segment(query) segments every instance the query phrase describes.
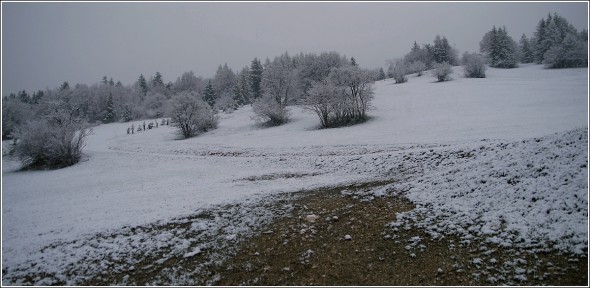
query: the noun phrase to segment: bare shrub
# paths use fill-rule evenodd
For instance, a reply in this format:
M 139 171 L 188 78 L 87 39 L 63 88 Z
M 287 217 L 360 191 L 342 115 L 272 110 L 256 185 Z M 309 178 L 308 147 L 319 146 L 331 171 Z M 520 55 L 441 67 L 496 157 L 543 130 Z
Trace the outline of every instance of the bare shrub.
M 52 105 L 49 113 L 43 119 L 29 122 L 17 129 L 16 134 L 17 141 L 15 148 L 15 155 L 19 158 L 22 163 L 24 168 L 61 168 L 73 165 L 79 162 L 87 138 L 92 132 L 84 121 L 77 117 L 72 116 L 77 114 L 77 109 L 73 109 L 66 104 L 62 103 L 56 103 Z
M 484 58 L 478 54 L 465 52 L 462 57 L 462 61 L 464 72 L 465 77 L 470 78 L 486 78 L 485 72 L 487 67 L 486 67 Z
M 423 75 L 423 73 L 426 69 L 427 67 L 425 63 L 421 61 L 414 61 L 409 65 L 411 73 L 417 73 L 417 75 L 418 77 Z
M 171 126 L 178 128 L 180 134 L 185 138 L 189 138 L 204 132 L 217 128 L 218 122 L 218 118 L 213 109 L 194 92 L 181 92 L 172 99 L 168 113 L 172 121 Z
M 441 62 L 443 63 L 438 63 L 434 64 L 432 74 L 439 82 L 447 81 L 451 80 L 450 76 L 453 72 L 451 66 L 446 62 Z
M 252 104 L 253 112 L 256 114 L 256 118 L 262 122 L 265 122 L 273 126 L 277 126 L 283 124 L 287 122 L 290 116 L 290 112 L 287 108 L 285 103 L 276 100 L 274 97 L 267 93 L 268 94 L 263 94 L 263 96 L 255 100 Z
M 388 71 L 391 77 L 395 79 L 396 83 L 402 83 L 407 82 L 406 74 L 408 74 L 409 67 L 408 66 L 406 62 L 401 59 L 398 59 L 391 62 Z

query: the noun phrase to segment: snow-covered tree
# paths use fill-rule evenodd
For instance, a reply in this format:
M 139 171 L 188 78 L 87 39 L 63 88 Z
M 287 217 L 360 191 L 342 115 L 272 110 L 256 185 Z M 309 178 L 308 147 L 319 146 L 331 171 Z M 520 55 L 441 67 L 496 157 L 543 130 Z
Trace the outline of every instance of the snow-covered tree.
M 450 45 L 446 37 L 437 35 L 434 40 L 434 44 L 432 54 L 433 52 L 433 60 L 438 63 L 446 62 L 452 65 L 456 65 L 458 61 L 457 51 L 452 47 Z
M 328 128 L 333 127 L 335 123 L 333 123 L 338 114 L 338 110 L 342 104 L 346 105 L 346 103 L 339 103 L 339 100 L 347 100 L 343 97 L 342 89 L 334 85 L 331 81 L 327 80 L 313 83 L 309 91 L 304 100 L 305 108 L 314 112 L 319 117 L 321 126 L 324 128 Z
M 263 67 L 259 60 L 255 57 L 251 64 L 249 77 L 250 83 L 250 88 L 252 92 L 252 98 L 255 99 L 260 98 L 262 95 L 262 88 L 261 84 L 262 80 Z
M 462 57 L 462 64 L 464 69 L 464 73 L 465 77 L 470 78 L 485 78 L 485 72 L 486 68 L 485 61 L 482 56 L 478 54 L 465 52 Z
M 408 74 L 409 67 L 408 66 L 406 62 L 402 59 L 395 59 L 397 60 L 390 61 L 390 64 L 388 69 L 388 73 L 390 77 L 394 78 L 396 83 L 403 83 L 407 81 L 406 74 Z
M 145 95 L 149 90 L 147 82 L 143 74 L 140 74 L 140 75 L 136 84 L 142 94 Z
M 262 77 L 263 97 L 253 102 L 253 109 L 259 119 L 273 125 L 279 125 L 284 123 L 288 120 L 289 114 L 287 107 L 291 98 L 296 96 L 298 92 L 297 71 L 294 69 L 292 60 L 286 52 L 266 65 Z
M 580 34 L 566 19 L 555 13 L 553 15 L 549 14 L 546 19 L 541 19 L 538 24 L 535 36 L 534 54 L 536 63 L 543 63 L 550 68 L 559 68 L 587 66 L 587 52 L 582 52 L 587 50 L 587 32 Z
M 351 65 L 347 58 L 336 52 L 323 52 L 318 55 L 312 53 L 304 54 L 302 53 L 294 57 L 297 64 L 299 89 L 302 95 L 306 95 L 311 87 L 313 83 L 325 80 L 328 76 L 332 68 L 336 68 Z
M 549 68 L 583 67 L 587 66 L 588 58 L 588 49 L 587 42 L 583 42 L 577 35 L 569 33 L 565 38 L 562 43 L 552 46 L 544 55 L 543 63 Z
M 250 97 L 249 80 L 248 82 L 249 76 L 249 70 L 246 66 L 239 74 L 237 77 L 238 79 L 234 87 L 234 94 L 233 99 L 237 106 L 243 106 L 251 103 L 250 101 L 251 95 Z
M 203 99 L 210 107 L 214 107 L 217 98 L 217 94 L 214 88 L 213 87 L 211 80 L 209 80 L 207 84 L 203 93 Z
M 158 72 L 157 71 L 155 75 L 152 79 L 151 82 L 151 87 L 153 88 L 166 86 L 164 84 L 164 81 L 162 75 Z
M 486 55 L 490 63 L 490 66 L 500 68 L 512 68 L 517 67 L 517 43 L 509 36 L 505 27 L 496 28 L 494 25 L 493 29 L 485 34 L 480 42 L 480 52 L 485 55 Z
M 418 78 L 419 77 L 422 76 L 427 67 L 425 63 L 421 61 L 417 60 L 415 61 L 410 63 L 408 67 L 409 67 L 409 72 L 413 73 L 417 73 Z
M 228 66 L 226 62 L 223 66 L 221 64 L 218 68 L 213 80 L 213 86 L 218 95 L 219 96 L 227 92 L 231 94 L 233 88 L 236 82 L 236 78 L 235 73 Z
M 386 79 L 386 76 L 384 71 L 382 67 L 380 67 L 378 73 L 378 80 L 382 80 Z
M 432 72 L 433 77 L 438 78 L 436 79 L 440 82 L 447 81 L 451 80 L 450 76 L 453 72 L 451 65 L 446 62 L 442 62 L 444 63 L 438 63 L 434 64 L 434 66 Z
M 106 123 L 110 123 L 115 121 L 116 119 L 115 110 L 112 93 L 109 93 L 109 96 L 107 97 L 106 108 L 104 112 L 103 122 Z
M 174 82 L 172 90 L 176 93 L 184 91 L 193 91 L 199 93 L 205 89 L 205 83 L 202 77 L 195 76 L 193 71 L 185 72 Z
M 342 109 L 337 109 L 338 113 L 343 114 L 336 117 L 348 122 L 345 124 L 366 121 L 366 112 L 371 107 L 371 103 L 374 97 L 374 92 L 372 82 L 374 81 L 369 70 L 362 69 L 357 66 L 345 66 L 347 67 L 333 68 L 328 78 L 334 85 L 340 87 L 343 91 L 343 100 L 339 102 L 347 105 L 341 105 Z
M 218 124 L 218 118 L 211 107 L 199 97 L 197 93 L 192 91 L 190 92 L 185 91 L 177 94 L 172 100 L 169 110 L 167 114 L 171 119 L 171 125 L 177 128 L 181 136 L 185 138 L 192 137 L 196 135 L 216 128 Z
M 81 158 L 86 139 L 90 135 L 92 130 L 88 128 L 86 123 L 80 117 L 76 117 L 77 113 L 78 107 L 74 107 L 69 103 L 61 101 L 49 103 L 45 114 L 39 119 L 32 120 L 17 129 L 15 137 L 18 139 L 15 149 L 15 154 L 20 160 L 25 168 L 60 168 L 69 166 L 77 163 Z
M 530 44 L 530 40 L 527 38 L 525 34 L 523 34 L 519 42 L 519 61 L 522 63 L 532 63 L 534 60 L 534 53 L 532 45 Z

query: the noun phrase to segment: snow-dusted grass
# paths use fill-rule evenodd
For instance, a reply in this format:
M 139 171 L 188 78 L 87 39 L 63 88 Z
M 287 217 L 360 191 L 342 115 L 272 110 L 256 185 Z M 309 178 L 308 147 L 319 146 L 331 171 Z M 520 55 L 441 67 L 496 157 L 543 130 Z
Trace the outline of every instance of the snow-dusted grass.
M 485 79 L 460 78 L 462 67 L 455 67 L 454 80 L 438 84 L 433 77 L 409 77 L 409 83 L 394 85 L 392 79 L 376 83 L 375 109 L 369 112 L 372 120 L 359 125 L 334 129 L 320 129 L 315 115 L 298 107 L 291 107 L 293 116 L 287 124 L 270 128 L 259 127 L 251 118 L 253 114 L 249 106 L 221 116 L 218 129 L 188 140 L 178 140 L 173 128 L 165 126 L 131 135 L 126 134 L 127 124 L 98 125 L 89 139 L 83 162 L 61 170 L 17 172 L 18 164 L 3 155 L 2 190 L 2 265 L 9 273 L 48 256 L 40 248 L 59 242 L 65 243 L 119 230 L 123 227 L 164 223 L 172 218 L 190 215 L 224 204 L 247 201 L 282 192 L 303 190 L 386 177 L 402 180 L 398 187 L 421 207 L 408 216 L 427 217 L 421 224 L 432 232 L 461 231 L 457 226 L 466 225 L 470 236 L 489 235 L 486 239 L 503 243 L 552 241 L 555 248 L 578 253 L 587 245 L 587 162 L 588 69 L 547 70 L 538 65 L 524 65 L 520 68 L 508 70 L 489 68 Z M 450 166 L 437 167 L 437 152 Z M 190 246 L 180 255 L 195 252 Z M 515 237 L 502 237 L 502 230 Z M 538 143 L 533 137 L 546 137 Z M 67 267 L 50 261 L 54 267 Z

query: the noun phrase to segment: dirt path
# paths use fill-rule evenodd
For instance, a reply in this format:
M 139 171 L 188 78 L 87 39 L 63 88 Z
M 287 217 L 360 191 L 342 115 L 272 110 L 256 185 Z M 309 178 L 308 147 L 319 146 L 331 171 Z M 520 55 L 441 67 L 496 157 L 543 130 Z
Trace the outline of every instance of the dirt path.
M 432 240 L 425 233 L 413 229 L 394 232 L 385 226 L 396 218 L 394 214 L 412 209 L 413 205 L 400 196 L 371 198 L 352 194 L 342 195 L 342 188 L 328 190 L 314 191 L 295 201 L 293 215 L 275 222 L 261 234 L 245 242 L 236 256 L 228 260 L 218 271 L 220 278 L 218 285 L 425 285 L 587 285 L 587 259 L 571 257 L 555 253 L 529 254 L 525 251 L 487 246 L 474 242 L 467 246 L 461 245 L 457 239 L 447 237 L 440 240 Z
M 396 213 L 411 210 L 415 206 L 401 195 L 375 197 L 368 191 L 391 183 L 386 181 L 279 195 L 260 202 L 228 205 L 169 222 L 142 227 L 130 227 L 111 234 L 100 234 L 88 239 L 47 248 L 50 255 L 65 255 L 77 249 L 88 249 L 87 258 L 68 266 L 61 276 L 47 272 L 35 273 L 24 267 L 22 273 L 2 273 L 12 283 L 65 285 L 69 283 L 94 286 L 119 285 L 287 285 L 291 286 L 320 285 L 404 286 L 409 285 L 463 286 L 484 285 L 527 285 L 587 286 L 588 262 L 587 257 L 579 257 L 551 252 L 536 254 L 520 249 L 498 247 L 475 241 L 463 245 L 457 238 L 448 235 L 435 240 L 419 229 L 387 226 L 396 219 Z M 223 233 L 227 227 L 235 227 L 245 220 L 252 229 L 236 235 Z M 209 228 L 200 228 L 195 223 L 217 223 Z M 123 254 L 113 253 L 117 250 L 128 251 Z

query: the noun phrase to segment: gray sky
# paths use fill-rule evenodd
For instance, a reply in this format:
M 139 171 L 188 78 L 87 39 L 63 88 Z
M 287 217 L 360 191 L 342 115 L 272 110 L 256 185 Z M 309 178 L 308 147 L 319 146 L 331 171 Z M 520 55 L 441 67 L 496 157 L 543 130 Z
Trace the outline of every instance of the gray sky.
M 539 20 L 550 12 L 556 12 L 565 18 L 579 30 L 588 27 L 588 4 L 582 3 L 290 3 L 11 3 L 2 2 L 2 95 L 21 90 L 31 91 L 47 88 L 55 88 L 66 80 L 72 85 L 79 83 L 94 84 L 106 75 L 127 85 L 133 83 L 141 73 L 149 79 L 158 70 L 166 82 L 174 81 L 184 72 L 193 70 L 197 76 L 213 77 L 218 65 L 226 63 L 235 71 L 247 66 L 253 58 L 272 58 L 287 51 L 291 55 L 302 52 L 336 51 L 349 57 L 354 56 L 363 68 L 385 67 L 385 60 L 403 56 L 410 48 L 414 40 L 420 44 L 432 42 L 437 33 L 443 35 L 460 51 L 477 51 L 483 34 L 491 29 L 493 25 L 504 25 L 516 42 L 524 32 L 531 37 Z

